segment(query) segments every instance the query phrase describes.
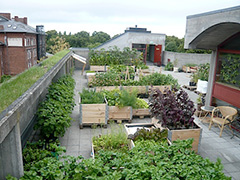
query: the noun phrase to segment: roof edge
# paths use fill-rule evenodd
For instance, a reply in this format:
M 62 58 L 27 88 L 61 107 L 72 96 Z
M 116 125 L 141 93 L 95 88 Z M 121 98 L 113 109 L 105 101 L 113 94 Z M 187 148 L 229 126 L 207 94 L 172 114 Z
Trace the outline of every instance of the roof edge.
M 192 15 L 187 16 L 187 19 L 189 19 L 197 17 L 210 15 L 214 14 L 221 13 L 234 10 L 240 10 L 240 6 L 235 6 L 233 7 L 222 9 L 212 11 L 198 14 Z

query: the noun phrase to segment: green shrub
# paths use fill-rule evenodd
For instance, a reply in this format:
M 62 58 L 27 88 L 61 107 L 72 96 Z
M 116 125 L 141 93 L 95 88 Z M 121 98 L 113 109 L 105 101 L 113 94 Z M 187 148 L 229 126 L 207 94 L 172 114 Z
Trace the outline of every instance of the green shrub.
M 53 83 L 49 88 L 49 92 L 46 96 L 46 100 L 42 102 L 37 112 L 37 122 L 35 126 L 35 129 L 40 129 L 40 133 L 43 138 L 49 141 L 51 139 L 55 139 L 59 137 L 64 135 L 67 127 L 70 127 L 70 123 L 72 119 L 70 116 L 72 112 L 74 105 L 75 105 L 74 100 L 74 87 L 75 83 L 73 78 L 71 76 L 67 75 L 59 79 L 57 83 Z
M 173 71 L 173 68 L 174 66 L 172 62 L 168 62 L 166 66 L 165 65 L 165 70 L 168 71 Z
M 138 91 L 134 90 L 132 92 L 125 90 L 124 89 L 120 91 L 119 89 L 115 89 L 111 91 L 104 91 L 105 96 L 107 100 L 109 106 L 117 106 L 121 107 L 128 106 L 133 106 L 131 107 L 136 108 L 137 96 L 137 92 Z
M 2 83 L 9 80 L 11 77 L 11 75 L 3 75 L 1 78 L 0 83 Z
M 100 104 L 104 103 L 104 94 L 101 92 L 95 92 L 97 91 L 83 89 L 82 93 L 79 93 L 81 98 L 81 104 Z

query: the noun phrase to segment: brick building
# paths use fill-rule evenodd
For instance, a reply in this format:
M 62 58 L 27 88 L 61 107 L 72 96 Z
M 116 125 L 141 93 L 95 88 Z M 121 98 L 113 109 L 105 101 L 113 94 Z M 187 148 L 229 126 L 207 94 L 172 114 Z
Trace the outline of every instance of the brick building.
M 0 77 L 4 74 L 10 75 L 14 75 L 18 74 L 31 67 L 37 64 L 37 60 L 44 56 L 46 52 L 45 49 L 45 33 L 43 30 L 43 26 L 37 26 L 37 30 L 27 24 L 27 17 L 21 18 L 17 16 L 11 19 L 11 13 L 0 13 L 0 72 Z

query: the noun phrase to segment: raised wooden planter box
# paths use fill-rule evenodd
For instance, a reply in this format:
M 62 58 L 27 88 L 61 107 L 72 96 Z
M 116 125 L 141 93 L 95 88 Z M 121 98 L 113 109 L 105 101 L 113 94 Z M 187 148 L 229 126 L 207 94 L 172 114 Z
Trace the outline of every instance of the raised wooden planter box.
M 89 83 L 91 83 L 95 77 L 95 75 L 88 75 L 87 78 L 87 83 L 89 87 Z
M 107 67 L 105 66 L 92 66 L 91 64 L 90 69 L 90 71 L 102 72 L 106 72 L 107 71 Z
M 180 140 L 185 140 L 190 138 L 194 138 L 194 140 L 192 146 L 192 150 L 194 150 L 197 154 L 198 150 L 199 146 L 200 146 L 202 133 L 202 127 L 201 129 L 198 125 L 199 128 L 195 129 L 191 129 L 175 130 L 168 130 L 168 138 L 170 142 L 172 142 L 179 139 Z
M 116 121 L 121 122 L 123 120 L 128 120 L 130 123 L 132 119 L 132 107 L 130 106 L 128 106 L 120 108 L 116 106 L 109 106 L 109 120 L 118 120 Z
M 80 104 L 80 113 L 79 126 L 81 130 L 83 127 L 84 126 L 90 126 L 94 125 L 94 124 L 107 126 L 108 114 L 108 105 L 106 104 Z
M 139 118 L 144 118 L 146 116 L 150 116 L 150 112 L 148 108 L 146 109 L 133 109 L 133 116 L 139 116 Z
M 136 123 L 132 124 L 125 124 L 124 127 L 126 131 L 127 136 L 128 135 L 132 135 L 131 134 L 133 135 L 137 130 L 137 128 L 144 128 L 142 127 L 147 128 L 151 128 L 149 129 L 153 128 L 157 128 L 156 124 L 152 123 Z M 135 148 L 135 145 L 133 141 L 131 139 L 130 144 L 130 145 L 131 150 L 134 146 Z
M 190 67 L 184 66 L 182 66 L 182 70 L 187 73 L 190 72 L 191 72 Z

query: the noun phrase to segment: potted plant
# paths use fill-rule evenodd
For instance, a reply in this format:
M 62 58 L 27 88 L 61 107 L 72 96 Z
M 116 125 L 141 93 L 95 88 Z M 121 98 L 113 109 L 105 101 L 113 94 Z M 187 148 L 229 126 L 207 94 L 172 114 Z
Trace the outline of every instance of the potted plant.
M 176 58 L 173 63 L 174 66 L 173 69 L 174 72 L 178 72 L 178 68 L 179 69 L 177 66 L 178 64 L 178 60 Z
M 80 114 L 79 119 L 79 125 L 80 129 L 82 129 L 84 125 L 91 125 L 91 126 L 95 124 L 100 125 L 104 124 L 104 127 L 107 127 L 108 113 L 108 106 L 106 102 L 105 101 L 104 94 L 101 92 L 97 92 L 90 90 L 83 89 L 82 93 L 80 93 L 79 102 L 79 110 Z
M 171 142 L 180 139 L 182 140 L 190 138 L 194 138 L 193 145 L 193 150 L 198 151 L 198 145 L 201 138 L 200 137 L 201 133 L 201 129 L 198 125 L 194 123 L 194 119 L 193 116 L 195 111 L 194 104 L 189 98 L 187 93 L 181 89 L 179 90 L 175 89 L 171 90 L 167 90 L 165 94 L 157 89 L 152 89 L 149 98 L 149 103 L 151 115 L 159 120 L 159 122 L 163 127 L 168 129 L 168 137 Z
M 131 91 L 115 89 L 111 91 L 104 91 L 105 96 L 107 100 L 107 102 L 109 106 L 109 120 L 115 120 L 119 123 L 123 122 L 121 121 L 124 120 L 128 120 L 129 124 L 131 122 L 132 118 L 132 107 L 133 109 L 136 105 L 137 99 L 137 91 Z

